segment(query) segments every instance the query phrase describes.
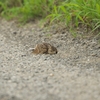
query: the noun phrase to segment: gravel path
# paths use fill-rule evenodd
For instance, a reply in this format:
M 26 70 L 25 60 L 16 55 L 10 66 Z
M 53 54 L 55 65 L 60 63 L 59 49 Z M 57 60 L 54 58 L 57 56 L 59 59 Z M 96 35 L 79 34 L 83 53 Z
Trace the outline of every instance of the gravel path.
M 39 27 L 37 23 L 32 23 L 28 24 L 23 27 L 17 27 L 17 25 L 12 21 L 13 22 L 8 22 L 2 19 L 1 21 L 0 19 L 0 100 L 100 100 L 100 44 L 98 44 L 98 40 L 96 38 L 92 39 L 75 39 L 69 36 L 67 30 L 66 33 L 60 34 L 54 34 L 53 31 L 45 31 Z M 44 42 L 44 41 L 53 44 L 58 50 L 58 54 L 54 55 L 34 55 L 28 51 L 28 49 L 34 47 L 37 43 Z

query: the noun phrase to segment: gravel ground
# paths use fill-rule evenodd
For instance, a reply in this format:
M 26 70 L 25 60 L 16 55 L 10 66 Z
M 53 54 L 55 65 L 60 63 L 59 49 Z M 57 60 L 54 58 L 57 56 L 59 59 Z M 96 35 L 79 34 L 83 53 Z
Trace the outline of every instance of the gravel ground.
M 72 37 L 68 35 L 68 31 L 62 34 L 55 34 L 54 29 L 50 30 L 47 31 L 42 29 L 38 26 L 37 22 L 31 23 L 28 24 L 22 27 L 17 27 L 17 26 L 14 21 L 9 22 L 5 21 L 4 19 L 0 20 L 0 100 L 100 100 L 100 44 L 98 44 L 98 39 L 96 38 L 80 39 L 75 39 Z M 44 41 L 49 43 L 55 46 L 58 50 L 58 54 L 54 55 L 34 55 L 28 50 L 33 47 L 38 43 L 44 42 Z

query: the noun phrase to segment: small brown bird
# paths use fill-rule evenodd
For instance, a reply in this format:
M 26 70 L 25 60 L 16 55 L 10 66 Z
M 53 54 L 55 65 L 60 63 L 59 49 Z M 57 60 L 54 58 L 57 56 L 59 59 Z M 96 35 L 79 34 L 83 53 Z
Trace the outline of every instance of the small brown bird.
M 57 49 L 55 47 L 48 43 L 40 43 L 42 44 L 37 44 L 35 48 L 33 50 L 32 48 L 32 53 L 37 54 L 57 54 Z

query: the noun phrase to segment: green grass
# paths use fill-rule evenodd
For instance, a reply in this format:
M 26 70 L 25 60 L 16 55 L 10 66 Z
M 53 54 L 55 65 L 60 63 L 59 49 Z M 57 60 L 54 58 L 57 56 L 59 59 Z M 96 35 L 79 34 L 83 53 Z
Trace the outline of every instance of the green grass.
M 84 24 L 89 27 L 91 27 L 92 31 L 91 32 L 95 30 L 100 28 L 100 0 L 70 0 L 70 2 L 66 0 L 66 1 L 61 3 L 61 4 L 57 6 L 55 5 L 51 13 L 51 15 L 50 13 L 47 17 L 47 19 L 50 19 L 51 23 L 55 21 L 56 22 L 63 21 L 68 27 L 70 24 L 70 28 L 79 27 L 80 24 Z
M 43 19 L 47 14 L 48 16 L 48 14 L 53 7 L 54 1 L 55 0 L 47 0 L 49 1 L 45 0 L 15 0 L 17 1 L 13 0 L 8 0 L 8 3 L 7 0 L 0 0 L 1 1 L 0 4 L 3 10 L 1 13 L 1 16 L 5 17 L 6 19 L 10 19 L 15 18 L 19 21 L 23 22 L 27 22 L 28 20 L 32 20 L 38 17 L 42 17 Z
M 76 27 L 79 27 L 81 23 L 82 24 L 86 26 L 91 28 L 92 31 L 90 33 L 98 29 L 100 29 L 100 0 L 15 0 L 0 0 L 0 10 L 1 16 L 5 17 L 7 19 L 12 19 L 14 18 L 21 22 L 25 23 L 26 22 L 32 20 L 36 18 L 45 18 L 51 22 L 49 23 L 55 23 L 62 22 L 67 26 L 71 28 L 69 29 L 72 29 Z M 99 32 L 98 34 L 100 34 Z

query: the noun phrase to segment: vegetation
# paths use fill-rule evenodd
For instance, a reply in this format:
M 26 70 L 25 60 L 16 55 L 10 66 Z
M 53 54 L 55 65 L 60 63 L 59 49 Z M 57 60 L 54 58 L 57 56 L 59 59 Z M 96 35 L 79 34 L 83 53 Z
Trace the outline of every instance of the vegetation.
M 15 0 L 0 0 L 0 10 L 1 16 L 6 17 L 4 18 L 10 19 L 15 18 L 22 22 L 26 22 L 33 19 L 38 17 L 43 18 L 49 19 L 50 21 L 50 23 L 55 22 L 64 22 L 67 26 L 71 25 L 69 26 L 73 28 L 75 27 L 79 27 L 80 24 L 86 25 L 92 29 L 92 31 L 96 30 L 100 28 L 100 0 Z M 99 32 L 98 34 L 100 34 Z
M 78 27 L 81 24 L 87 25 L 86 26 L 91 28 L 92 30 L 93 31 L 100 28 L 100 0 L 66 0 L 59 5 L 58 6 L 54 5 L 54 7 L 52 11 L 53 12 L 46 17 L 51 18 L 51 22 L 58 21 L 56 20 L 60 21 L 58 20 L 65 22 L 65 24 L 73 28 L 76 26 Z
M 13 0 L 0 0 L 1 1 L 0 4 L 2 7 L 1 9 L 3 9 L 2 13 L 1 11 L 1 16 L 2 16 L 8 19 L 17 18 L 18 20 L 23 22 L 23 21 L 25 22 L 29 20 L 34 19 L 36 17 L 42 17 L 46 16 L 48 12 L 49 12 L 52 5 L 53 5 L 53 1 L 48 3 L 47 0 L 15 0 L 17 1 Z

